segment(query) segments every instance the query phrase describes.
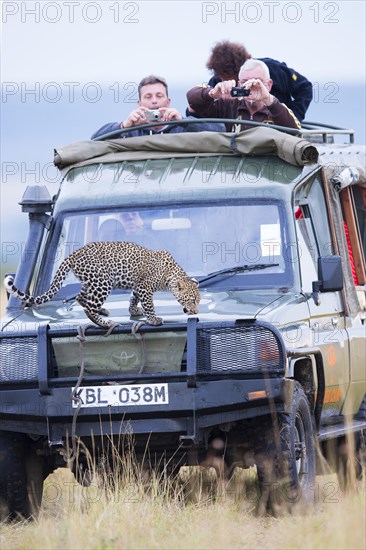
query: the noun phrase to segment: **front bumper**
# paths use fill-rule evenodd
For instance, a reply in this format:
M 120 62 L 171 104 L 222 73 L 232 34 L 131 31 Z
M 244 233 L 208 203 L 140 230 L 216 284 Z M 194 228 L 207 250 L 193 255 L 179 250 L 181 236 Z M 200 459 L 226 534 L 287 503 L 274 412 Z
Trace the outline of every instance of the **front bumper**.
M 78 382 L 77 378 L 59 378 L 50 376 L 49 369 L 50 350 L 53 337 L 62 338 L 63 334 L 59 329 L 55 335 L 47 325 L 38 328 L 38 339 L 37 382 L 22 381 L 17 384 L 7 381 L 0 385 L 0 419 L 3 430 L 47 437 L 50 445 L 57 445 L 72 434 L 84 438 L 133 433 L 136 438 L 144 441 L 153 434 L 170 435 L 181 442 L 200 444 L 207 438 L 207 433 L 215 427 L 221 427 L 225 430 L 230 424 L 256 417 L 287 410 L 291 403 L 292 381 L 284 378 L 286 354 L 282 339 L 277 330 L 264 322 L 241 320 L 223 323 L 201 323 L 192 317 L 186 325 L 155 327 L 144 326 L 140 332 L 172 330 L 187 331 L 186 363 L 180 372 L 124 375 L 109 378 L 98 376 L 83 376 L 80 386 L 101 385 L 168 383 L 169 402 L 164 404 L 129 406 L 99 406 L 77 409 L 72 406 L 72 389 Z M 264 367 L 261 357 L 265 340 L 276 359 Z M 93 328 L 90 335 L 104 333 L 98 328 Z M 117 327 L 116 333 L 131 329 L 127 327 Z M 65 337 L 72 336 L 69 330 Z
M 293 381 L 282 378 L 271 379 L 221 380 L 198 381 L 196 387 L 189 388 L 185 382 L 169 382 L 169 404 L 140 407 L 125 407 L 121 406 L 109 407 L 82 408 L 77 412 L 72 406 L 72 387 L 52 388 L 49 395 L 43 397 L 36 388 L 12 390 L 4 390 L 0 392 L 0 415 L 2 429 L 12 431 L 47 437 L 50 444 L 57 444 L 64 438 L 71 434 L 71 427 L 74 415 L 76 415 L 76 435 L 80 437 L 127 434 L 171 433 L 190 440 L 196 444 L 202 443 L 206 430 L 216 426 L 224 427 L 230 423 L 270 414 L 274 409 L 278 412 L 287 411 L 291 403 Z M 255 392 L 265 392 L 266 396 L 253 399 L 249 396 Z

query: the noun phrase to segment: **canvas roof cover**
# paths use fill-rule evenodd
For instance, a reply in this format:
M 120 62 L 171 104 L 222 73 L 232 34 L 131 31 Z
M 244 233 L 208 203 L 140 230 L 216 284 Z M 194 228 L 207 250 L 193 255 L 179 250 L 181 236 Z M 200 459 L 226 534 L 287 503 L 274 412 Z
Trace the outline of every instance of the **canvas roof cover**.
M 178 157 L 224 155 L 255 156 L 274 155 L 295 166 L 303 166 L 318 162 L 318 151 L 316 147 L 304 139 L 293 136 L 269 127 L 257 127 L 239 133 L 215 132 L 201 132 L 193 133 L 189 132 L 174 134 L 163 134 L 115 139 L 103 141 L 81 141 L 55 149 L 54 163 L 61 170 L 71 165 L 84 165 L 94 163 L 104 163 L 128 160 L 137 160 Z

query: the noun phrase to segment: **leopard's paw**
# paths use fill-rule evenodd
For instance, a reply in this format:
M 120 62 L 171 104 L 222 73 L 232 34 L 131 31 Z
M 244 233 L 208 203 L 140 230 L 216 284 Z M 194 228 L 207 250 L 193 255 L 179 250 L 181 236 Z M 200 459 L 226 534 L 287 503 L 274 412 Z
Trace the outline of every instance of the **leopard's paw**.
M 163 323 L 163 319 L 159 317 L 148 317 L 147 319 L 147 323 L 150 325 L 156 326 L 164 324 Z
M 140 307 L 130 307 L 129 310 L 130 315 L 133 316 L 140 316 L 144 315 L 144 312 L 142 308 Z

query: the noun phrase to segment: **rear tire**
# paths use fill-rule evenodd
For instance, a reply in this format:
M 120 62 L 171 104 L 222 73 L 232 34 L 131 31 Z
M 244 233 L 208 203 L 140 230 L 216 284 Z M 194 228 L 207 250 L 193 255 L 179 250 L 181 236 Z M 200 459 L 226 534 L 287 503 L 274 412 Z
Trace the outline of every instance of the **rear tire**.
M 336 457 L 336 469 L 340 488 L 344 491 L 354 490 L 359 480 L 365 475 L 366 459 L 366 429 L 354 434 L 350 434 L 337 440 Z M 355 416 L 355 420 L 359 420 L 366 421 L 366 395 L 361 404 L 359 411 Z

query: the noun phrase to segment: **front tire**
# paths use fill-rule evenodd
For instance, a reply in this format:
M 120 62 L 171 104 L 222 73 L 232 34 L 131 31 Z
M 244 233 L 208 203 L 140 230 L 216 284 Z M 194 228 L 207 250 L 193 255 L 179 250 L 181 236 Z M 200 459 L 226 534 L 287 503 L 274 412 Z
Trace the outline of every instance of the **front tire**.
M 20 434 L 10 432 L 0 431 L 0 520 L 11 520 L 28 519 L 37 515 L 41 504 L 43 489 L 43 460 L 36 456 L 29 443 L 27 436 Z
M 256 462 L 261 496 L 259 501 L 258 510 L 259 514 L 267 512 L 277 516 L 283 511 L 291 511 L 295 505 L 301 504 L 306 506 L 311 503 L 316 475 L 316 460 L 313 421 L 308 400 L 301 385 L 295 382 L 290 413 L 281 413 L 277 415 L 277 426 L 272 425 L 267 427 L 264 443 L 256 454 Z

